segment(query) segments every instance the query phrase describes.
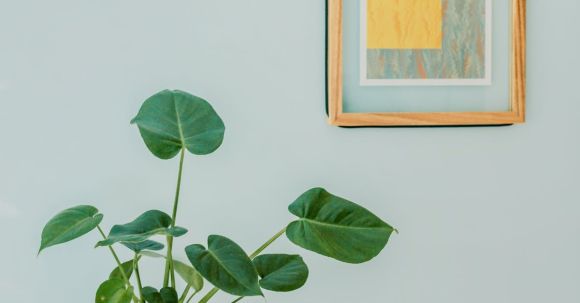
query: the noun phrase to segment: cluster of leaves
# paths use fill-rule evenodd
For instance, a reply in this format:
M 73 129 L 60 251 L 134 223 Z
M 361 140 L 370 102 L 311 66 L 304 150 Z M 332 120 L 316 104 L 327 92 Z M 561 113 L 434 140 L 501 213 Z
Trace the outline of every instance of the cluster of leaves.
M 181 303 L 188 302 L 203 289 L 205 280 L 215 286 L 199 302 L 207 302 L 220 290 L 236 296 L 235 303 L 249 296 L 264 296 L 263 290 L 282 292 L 294 291 L 305 284 L 309 273 L 308 268 L 301 256 L 284 254 L 261 254 L 269 245 L 283 235 L 300 247 L 340 261 L 354 264 L 366 262 L 377 256 L 386 245 L 394 229 L 369 211 L 352 202 L 334 195 L 321 188 L 310 189 L 297 198 L 288 208 L 297 218 L 250 255 L 231 239 L 220 235 L 209 235 L 207 246 L 196 244 L 187 246 L 185 250 L 189 263 L 172 259 L 173 239 L 188 233 L 185 228 L 176 226 L 176 219 L 185 150 L 197 155 L 205 155 L 214 151 L 222 144 L 225 128 L 223 122 L 208 102 L 185 92 L 165 90 L 146 100 L 133 123 L 137 124 L 147 147 L 156 156 L 162 159 L 170 159 L 181 153 L 176 193 L 172 216 L 158 210 L 147 211 L 129 223 L 113 226 L 107 236 L 100 227 L 103 216 L 95 207 L 86 205 L 77 206 L 63 211 L 52 218 L 46 225 L 42 233 L 40 250 L 76 239 L 96 229 L 103 238 L 95 247 L 107 247 L 118 265 L 96 291 L 95 303 Z M 153 257 L 165 260 L 165 274 L 162 288 L 143 287 L 138 263 L 142 257 Z M 121 245 L 133 252 L 134 259 L 121 263 L 113 245 Z M 176 290 L 175 273 L 185 281 L 186 286 L 180 296 Z M 165 244 L 151 239 L 155 236 L 165 236 L 167 247 L 165 254 L 157 252 L 165 249 Z

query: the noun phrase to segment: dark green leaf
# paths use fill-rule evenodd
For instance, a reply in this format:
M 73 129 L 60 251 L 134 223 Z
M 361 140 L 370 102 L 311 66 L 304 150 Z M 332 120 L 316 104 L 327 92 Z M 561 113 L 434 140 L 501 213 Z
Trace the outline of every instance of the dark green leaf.
M 157 210 L 152 210 L 146 212 L 133 221 L 123 225 L 115 225 L 111 230 L 106 240 L 98 242 L 96 246 L 108 246 L 118 242 L 137 243 L 142 242 L 155 235 L 171 235 L 177 237 L 187 233 L 186 229 L 179 227 L 170 228 L 172 220 L 169 215 Z
M 257 256 L 253 261 L 261 279 L 259 283 L 262 288 L 273 291 L 282 292 L 286 292 L 296 290 L 304 285 L 308 277 L 309 272 L 307 266 L 299 255 L 271 254 Z
M 97 303 L 128 303 L 131 301 L 133 294 L 133 289 L 131 288 L 125 289 L 125 282 L 121 279 L 110 279 L 101 284 L 97 291 L 95 301 Z
M 94 206 L 83 205 L 67 209 L 54 216 L 46 225 L 42 231 L 41 242 L 39 253 L 44 249 L 55 245 L 67 242 L 82 236 L 93 230 L 103 220 L 103 215 L 98 213 L 98 211 Z
M 386 223 L 366 209 L 350 201 L 333 195 L 321 188 L 314 188 L 304 193 L 293 203 L 289 207 L 289 211 L 301 219 L 288 224 L 286 234 L 288 238 L 297 245 L 320 254 L 348 263 L 363 263 L 377 256 L 386 245 L 394 229 Z
M 121 266 L 126 275 L 127 278 L 130 278 L 133 272 L 133 260 L 131 260 L 121 264 Z M 123 276 L 118 266 L 109 274 L 109 279 L 115 279 L 115 278 L 119 279 L 123 279 Z
M 240 246 L 226 237 L 215 235 L 208 237 L 208 249 L 201 245 L 189 245 L 185 250 L 190 261 L 198 272 L 206 279 L 215 286 L 224 291 L 233 295 L 244 296 L 253 296 L 262 295 L 258 282 L 258 275 L 250 259 Z
M 142 293 L 144 298 L 147 303 L 164 303 L 160 293 L 159 294 L 158 290 L 152 287 L 146 287 L 142 288 Z
M 178 303 L 178 295 L 175 289 L 168 287 L 160 289 L 160 293 L 164 303 Z
M 192 267 L 186 264 L 181 262 L 174 259 L 173 261 L 175 270 L 178 274 L 187 284 L 192 286 L 196 291 L 200 291 L 203 287 L 203 279 L 201 275 Z
M 163 244 L 152 240 L 144 240 L 146 241 L 136 243 L 126 242 L 121 242 L 121 245 L 122 244 L 131 250 L 137 253 L 138 253 L 144 250 L 149 250 L 156 251 L 161 250 L 165 247 L 164 246 Z
M 149 303 L 178 303 L 178 295 L 175 289 L 169 287 L 163 288 L 159 291 L 152 287 L 143 287 L 142 291 L 145 301 Z
M 138 125 L 142 138 L 150 151 L 156 156 L 162 159 L 171 159 L 184 147 L 193 154 L 202 155 L 211 153 L 219 147 L 223 140 L 225 129 L 224 123 L 209 103 L 205 100 L 182 91 L 176 90 L 164 90 L 154 95 L 145 101 L 138 114 L 131 122 Z

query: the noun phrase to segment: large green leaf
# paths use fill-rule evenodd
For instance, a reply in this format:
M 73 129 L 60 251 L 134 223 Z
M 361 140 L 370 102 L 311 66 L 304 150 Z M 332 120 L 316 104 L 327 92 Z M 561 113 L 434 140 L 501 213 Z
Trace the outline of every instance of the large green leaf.
M 208 249 L 201 245 L 189 245 L 185 250 L 190 261 L 196 270 L 206 279 L 215 286 L 224 291 L 233 295 L 242 296 L 253 296 L 262 295 L 258 282 L 258 275 L 250 259 L 240 246 L 231 240 L 225 237 L 217 235 L 213 235 L 208 238 Z
M 179 227 L 171 227 L 172 220 L 170 216 L 158 210 L 151 210 L 146 212 L 131 222 L 123 225 L 115 225 L 111 230 L 106 240 L 98 242 L 96 246 L 108 246 L 118 242 L 137 243 L 143 242 L 153 235 L 171 235 L 177 237 L 187 233 L 186 229 Z
M 134 269 L 133 264 L 133 260 L 131 260 L 121 264 L 121 267 L 127 278 L 130 278 L 132 274 Z M 112 271 L 109 276 L 109 279 L 123 279 L 123 276 L 119 267 L 117 266 Z
M 193 154 L 202 155 L 211 153 L 219 147 L 223 140 L 225 129 L 224 123 L 212 107 L 206 100 L 178 90 L 164 90 L 147 99 L 142 106 L 138 114 L 131 122 L 138 125 L 142 138 L 149 149 L 154 155 L 162 159 L 171 159 L 184 147 Z
M 101 284 L 96 293 L 95 303 L 128 303 L 131 301 L 133 294 L 133 288 L 125 288 L 125 282 L 121 279 L 110 279 Z
M 314 188 L 304 193 L 294 202 L 289 207 L 289 211 L 300 218 L 288 225 L 286 235 L 295 244 L 311 251 L 348 263 L 363 263 L 377 256 L 386 245 L 390 236 L 395 229 L 386 223 L 366 209 L 350 201 L 333 195 L 321 188 Z
M 70 241 L 86 234 L 96 228 L 103 218 L 103 215 L 98 213 L 98 211 L 95 207 L 86 205 L 81 205 L 62 211 L 52 218 L 45 226 L 42 232 L 40 250 L 39 248 L 39 253 L 45 248 Z
M 137 253 L 140 253 L 141 251 L 148 250 L 156 251 L 161 250 L 165 247 L 164 246 L 163 244 L 152 240 L 144 240 L 146 241 L 134 243 L 130 242 L 121 242 L 121 245 L 122 244 L 131 250 Z
M 178 274 L 187 284 L 192 286 L 196 291 L 200 291 L 203 287 L 203 279 L 201 275 L 192 267 L 184 263 L 174 259 L 173 262 L 175 270 Z
M 163 288 L 159 291 L 152 287 L 143 287 L 142 291 L 144 298 L 147 303 L 178 303 L 178 295 L 175 289 L 169 287 Z
M 272 254 L 271 254 L 257 256 L 253 261 L 261 279 L 259 283 L 262 288 L 273 291 L 282 292 L 286 292 L 296 290 L 304 285 L 308 277 L 309 272 L 307 266 L 299 255 Z

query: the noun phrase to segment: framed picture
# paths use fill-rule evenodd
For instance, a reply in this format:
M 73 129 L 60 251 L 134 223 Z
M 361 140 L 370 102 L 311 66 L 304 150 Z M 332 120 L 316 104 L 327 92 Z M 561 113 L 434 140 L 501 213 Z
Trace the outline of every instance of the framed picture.
M 424 126 L 469 125 L 507 125 L 525 122 L 525 70 L 526 0 L 327 0 L 327 109 L 330 123 L 339 126 Z

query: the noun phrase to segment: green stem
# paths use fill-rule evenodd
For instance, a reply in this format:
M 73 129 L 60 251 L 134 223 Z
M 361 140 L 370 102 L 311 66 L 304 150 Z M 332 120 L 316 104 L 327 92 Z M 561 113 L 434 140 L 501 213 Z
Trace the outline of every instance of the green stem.
M 249 256 L 251 260 L 256 257 L 281 236 L 286 232 L 286 227 L 280 231 L 272 237 L 261 246 Z M 214 288 L 200 300 L 199 303 L 205 303 L 209 301 L 219 290 L 218 288 Z
M 140 302 L 144 302 L 144 296 L 143 298 L 142 288 L 143 288 L 141 279 L 140 272 L 138 264 L 139 260 L 137 252 L 134 257 L 133 263 L 133 267 L 134 269 L 137 282 L 138 290 L 140 298 Z
M 118 266 L 120 272 L 124 280 L 127 287 L 131 287 L 131 284 L 123 268 L 120 260 L 113 247 L 110 245 L 108 247 L 116 262 Z M 100 226 L 101 225 L 97 225 L 97 228 L 99 232 L 105 241 L 107 237 Z M 137 299 L 134 295 L 132 300 L 136 303 L 138 303 Z
M 236 299 L 236 300 L 231 303 L 235 303 L 240 301 L 245 298 L 243 296 Z
M 218 288 L 213 288 L 198 302 L 201 303 L 205 303 L 209 301 L 219 290 Z
M 175 275 L 173 265 L 172 248 L 173 250 L 173 236 L 167 236 L 167 255 L 163 285 L 166 287 L 169 285 L 169 278 L 171 274 L 171 278 L 172 286 L 175 287 Z M 181 183 L 183 167 L 185 152 L 185 148 L 182 148 L 181 150 L 179 167 L 177 183 L 173 208 L 172 215 L 172 222 L 171 227 L 175 227 L 179 200 Z
M 195 291 L 188 299 L 186 302 L 187 303 L 188 303 L 193 299 L 196 294 L 198 294 L 199 291 Z
M 286 232 L 286 227 L 285 227 L 271 238 L 267 241 L 249 256 L 251 258 L 249 259 L 254 259 L 256 257 L 262 252 L 275 241 Z
M 178 301 L 180 303 L 184 302 L 187 297 L 188 294 L 190 289 L 191 289 L 191 284 L 187 284 L 187 285 L 183 292 Z

